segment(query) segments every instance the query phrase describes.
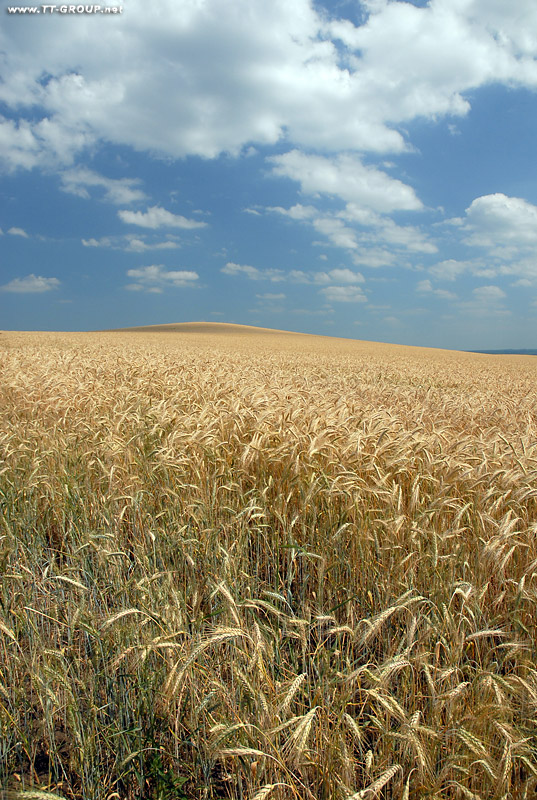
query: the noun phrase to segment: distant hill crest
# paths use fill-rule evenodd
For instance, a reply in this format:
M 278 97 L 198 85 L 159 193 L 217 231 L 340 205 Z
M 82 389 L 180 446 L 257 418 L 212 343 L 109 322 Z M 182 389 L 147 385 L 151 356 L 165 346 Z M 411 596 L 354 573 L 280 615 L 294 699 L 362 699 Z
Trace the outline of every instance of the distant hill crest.
M 115 329 L 114 330 L 118 332 L 152 332 L 159 333 L 163 332 L 194 333 L 216 333 L 220 334 L 224 333 L 239 334 L 255 333 L 278 334 L 287 334 L 295 336 L 308 335 L 300 333 L 289 331 L 233 323 L 219 322 L 211 322 L 200 321 L 196 322 L 188 322 L 161 324 L 145 326 L 139 326 Z

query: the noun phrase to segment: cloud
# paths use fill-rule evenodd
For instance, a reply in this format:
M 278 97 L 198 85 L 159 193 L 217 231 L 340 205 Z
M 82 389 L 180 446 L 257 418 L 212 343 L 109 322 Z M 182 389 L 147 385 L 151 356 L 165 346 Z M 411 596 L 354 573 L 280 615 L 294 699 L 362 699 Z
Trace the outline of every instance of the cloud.
M 137 236 L 131 235 L 124 236 L 102 237 L 99 240 L 93 237 L 81 240 L 84 247 L 96 247 L 109 248 L 115 250 L 122 250 L 126 252 L 146 252 L 152 250 L 163 250 L 176 249 L 180 247 L 179 243 L 172 238 L 162 241 L 148 241 Z
M 9 234 L 25 238 L 29 238 L 29 236 L 25 230 L 21 228 L 17 227 L 12 227 L 6 232 Z
M 83 237 L 82 242 L 83 246 L 88 247 L 111 247 L 111 241 L 110 237 L 103 237 L 99 240 L 93 237 L 85 240 Z
M 200 228 L 204 224 L 156 206 L 138 211 L 126 210 L 145 196 L 139 180 L 111 178 L 71 165 L 91 154 L 100 165 L 99 147 L 117 146 L 113 153 L 143 152 L 167 159 L 192 157 L 213 158 L 224 152 L 244 157 L 260 144 L 249 166 L 259 165 L 267 147 L 278 143 L 278 154 L 267 163 L 283 196 L 271 195 L 272 212 L 310 227 L 319 241 L 350 252 L 346 262 L 359 268 L 421 264 L 414 254 L 434 255 L 437 246 L 405 212 L 425 212 L 416 188 L 390 165 L 391 154 L 411 151 L 407 122 L 414 119 L 449 122 L 467 113 L 477 88 L 488 85 L 537 87 L 537 9 L 534 0 L 517 0 L 516 7 L 498 0 L 430 0 L 419 3 L 378 0 L 362 4 L 364 25 L 337 18 L 346 5 L 309 0 L 207 0 L 177 4 L 167 0 L 149 17 L 143 0 L 129 0 L 129 13 L 122 16 L 120 28 L 113 20 L 81 15 L 76 24 L 55 14 L 44 27 L 40 21 L 9 19 L 0 32 L 3 62 L 0 98 L 5 116 L 0 118 L 0 148 L 6 169 L 57 170 L 65 190 L 81 196 L 98 196 L 118 205 L 119 217 L 136 237 L 84 238 L 85 246 L 117 248 L 140 253 L 178 246 L 162 234 Z M 480 275 L 485 283 L 496 284 L 496 275 L 507 274 L 533 281 L 537 207 L 520 198 L 497 194 L 477 198 L 450 228 L 452 237 L 488 251 L 483 258 L 454 262 L 440 261 L 427 272 L 433 291 L 438 281 L 458 278 L 464 272 Z M 258 281 L 310 283 L 318 288 L 354 286 L 354 282 L 302 270 L 305 279 L 284 271 L 237 264 L 224 269 L 229 274 Z M 292 185 L 302 193 L 297 204 L 284 197 Z
M 95 187 L 104 189 L 104 199 L 117 205 L 133 203 L 146 199 L 145 193 L 137 187 L 140 183 L 140 179 L 132 179 L 128 178 L 116 179 L 107 178 L 86 168 L 78 167 L 61 173 L 62 187 L 65 192 L 84 198 L 90 198 L 88 187 Z
M 529 279 L 523 278 L 516 281 L 511 284 L 512 287 L 530 287 L 534 284 Z
M 252 313 L 257 313 L 261 311 L 265 313 L 277 314 L 285 312 L 285 306 L 283 302 L 286 298 L 286 294 L 282 293 L 269 293 L 259 293 L 255 295 L 256 299 L 256 304 L 254 308 L 248 310 Z
M 154 15 L 148 25 L 146 8 L 141 0 L 131 0 L 128 15 L 122 15 L 121 36 L 110 20 L 80 19 L 76 31 L 65 27 L 66 19 L 50 18 L 47 33 L 25 20 L 24 30 L 19 20 L 10 20 L 9 32 L 0 43 L 7 54 L 0 100 L 14 107 L 24 104 L 40 107 L 48 120 L 103 140 L 174 157 L 193 155 L 211 158 L 222 152 L 252 151 L 251 143 L 273 144 L 290 133 L 292 140 L 307 146 L 364 147 L 375 150 L 404 148 L 402 136 L 366 114 L 349 113 L 349 108 L 360 99 L 360 79 L 339 66 L 338 47 L 327 39 L 323 18 L 308 0 L 296 0 L 292 5 L 282 0 L 215 0 L 178 7 L 166 1 L 165 13 Z M 167 84 L 175 87 L 173 93 L 161 91 Z
M 317 309 L 305 308 L 294 308 L 292 311 L 293 314 L 297 314 L 305 316 L 328 316 L 334 314 L 334 309 L 330 307 L 326 307 Z
M 353 271 L 347 268 L 337 268 L 327 272 L 313 273 L 315 282 L 319 283 L 332 282 L 347 284 L 363 283 L 365 279 L 361 273 Z
M 452 259 L 448 259 L 438 263 L 429 268 L 429 272 L 437 279 L 447 281 L 453 281 L 462 274 L 467 271 L 474 271 L 476 267 L 476 262 L 468 261 L 460 261 Z
M 390 264 L 394 261 L 393 255 L 387 258 L 385 250 L 382 260 L 378 260 L 378 246 L 383 245 L 401 251 L 418 252 L 432 254 L 438 251 L 437 246 L 416 226 L 402 226 L 378 212 L 352 202 L 346 204 L 342 210 L 329 213 L 319 210 L 311 205 L 305 206 L 298 204 L 288 209 L 280 207 L 269 207 L 266 211 L 275 212 L 293 220 L 310 224 L 320 233 L 326 236 L 333 245 L 347 250 L 353 253 L 360 250 L 361 264 L 374 266 Z M 370 252 L 374 247 L 376 254 Z
M 334 246 L 353 251 L 358 248 L 356 232 L 347 226 L 339 219 L 328 216 L 321 216 L 313 221 L 313 225 L 316 230 L 327 237 L 331 241 Z
M 127 237 L 128 246 L 124 249 L 128 252 L 145 252 L 151 250 L 162 250 L 177 249 L 180 245 L 175 241 L 171 240 L 148 243 L 145 241 L 136 237 Z
M 143 267 L 131 269 L 126 272 L 127 276 L 136 280 L 132 283 L 128 284 L 125 288 L 132 291 L 143 291 L 151 293 L 161 293 L 168 288 L 194 288 L 197 284 L 199 277 L 197 272 L 189 270 L 168 270 L 162 265 L 152 265 Z
M 364 266 L 375 269 L 385 267 L 394 266 L 399 260 L 397 254 L 381 247 L 373 247 L 366 249 L 361 249 L 352 255 L 352 261 L 358 266 Z
M 70 124 L 44 116 L 41 120 L 31 121 L 21 118 L 15 120 L 0 116 L 0 164 L 5 171 L 13 172 L 19 169 L 31 170 L 37 166 L 45 171 L 71 164 L 77 154 L 95 141 L 96 135 L 84 130 L 73 128 Z M 25 105 L 22 97 L 20 102 Z
M 24 120 L 16 121 L 0 117 L 0 159 L 5 169 L 13 171 L 19 168 L 31 169 L 38 163 L 42 146 L 32 131 L 30 123 Z
M 467 300 L 458 303 L 459 308 L 464 312 L 468 313 L 474 316 L 483 317 L 491 316 L 501 317 L 510 316 L 511 312 L 505 308 L 503 301 L 506 299 L 507 295 L 499 286 L 492 284 L 490 285 L 485 285 L 474 288 Z
M 409 225 L 403 226 L 399 225 L 389 218 L 370 210 L 358 207 L 353 203 L 348 203 L 343 211 L 338 212 L 338 216 L 348 221 L 357 223 L 362 229 L 357 236 L 360 247 L 364 245 L 377 247 L 381 245 L 392 248 L 398 251 L 405 251 L 432 254 L 438 251 L 437 246 L 429 240 L 428 236 L 417 227 Z M 364 231 L 363 228 L 369 229 Z
M 346 154 L 330 157 L 307 154 L 295 149 L 281 155 L 268 157 L 268 161 L 273 164 L 273 174 L 289 178 L 299 183 L 304 194 L 312 195 L 321 194 L 339 198 L 348 203 L 353 203 L 360 207 L 386 213 L 396 210 L 418 210 L 423 206 L 412 188 L 372 166 L 365 166 L 357 156 Z
M 534 60 L 537 43 L 535 37 L 528 34 L 537 24 L 537 13 L 532 0 L 520 0 L 515 15 L 506 4 L 486 0 L 432 0 L 423 8 L 409 3 L 380 1 L 366 4 L 370 13 L 366 24 L 358 28 L 347 22 L 335 20 L 328 25 L 332 37 L 337 37 L 355 56 L 352 64 L 363 79 L 363 93 L 371 102 L 376 117 L 385 122 L 400 122 L 420 116 L 432 118 L 437 114 L 464 115 L 469 110 L 469 102 L 462 94 L 468 90 L 494 81 L 534 87 L 537 81 L 537 66 Z M 370 93 L 376 90 L 374 104 Z
M 279 282 L 285 280 L 285 274 L 282 270 L 276 269 L 261 269 L 248 265 L 240 265 L 233 262 L 228 262 L 221 270 L 222 273 L 233 276 L 245 276 L 251 280 L 267 280 L 273 282 Z
M 488 305 L 496 305 L 504 300 L 507 294 L 499 287 L 495 285 L 486 285 L 474 289 L 472 293 L 475 299 L 479 304 Z
M 288 209 L 279 206 L 275 207 L 268 207 L 266 211 L 274 212 L 288 217 L 292 219 L 301 221 L 305 220 L 309 220 L 313 217 L 317 216 L 319 213 L 315 207 L 311 206 L 305 206 L 301 204 L 296 204 Z
M 373 223 L 374 228 L 370 238 L 370 242 L 376 242 L 399 249 L 415 252 L 430 254 L 438 252 L 437 246 L 428 239 L 427 235 L 418 228 L 410 225 L 404 226 L 396 224 L 392 219 L 382 218 Z
M 537 207 L 521 198 L 507 196 L 501 193 L 497 193 L 476 198 L 466 210 L 466 219 L 462 226 L 467 235 L 465 240 L 467 244 L 480 247 L 492 248 L 503 245 L 518 251 L 523 248 L 528 247 L 533 248 L 537 242 Z
M 432 285 L 430 280 L 426 279 L 421 281 L 417 284 L 416 291 L 417 291 L 421 293 L 427 293 L 432 292 Z
M 437 263 L 428 269 L 436 279 L 453 281 L 464 273 L 489 279 L 502 275 L 516 276 L 533 281 L 537 278 L 537 259 L 535 255 L 537 244 L 537 206 L 522 198 L 508 196 L 502 193 L 496 193 L 475 198 L 466 210 L 464 217 L 447 220 L 443 223 L 452 227 L 449 237 L 454 238 L 455 232 L 460 231 L 460 240 L 479 254 L 474 258 L 463 260 L 448 259 Z
M 320 292 L 328 302 L 362 303 L 368 300 L 359 287 L 351 286 L 330 286 L 320 290 Z
M 267 211 L 279 214 L 292 220 L 312 225 L 318 232 L 326 236 L 329 241 L 336 247 L 340 247 L 352 251 L 356 250 L 358 247 L 356 232 L 350 228 L 337 216 L 325 213 L 310 205 L 306 206 L 300 204 L 296 204 L 288 209 L 281 207 L 268 207 Z
M 416 290 L 417 292 L 423 294 L 432 294 L 443 299 L 453 300 L 457 298 L 456 294 L 452 292 L 447 290 L 434 288 L 430 280 L 429 279 L 425 279 L 417 283 Z
M 15 293 L 42 293 L 50 291 L 60 286 L 60 281 L 54 277 L 49 278 L 41 276 L 37 276 L 33 273 L 21 278 L 16 278 L 6 284 L 0 286 L 0 291 Z
M 242 275 L 253 281 L 264 280 L 275 282 L 285 282 L 298 284 L 325 285 L 332 283 L 344 283 L 350 285 L 364 282 L 364 277 L 360 272 L 356 272 L 347 268 L 337 268 L 327 271 L 312 271 L 296 270 L 285 271 L 278 269 L 261 269 L 248 265 L 240 265 L 229 261 L 221 270 L 224 274 L 235 276 Z
M 537 85 L 536 42 L 537 15 L 534 0 L 517 0 L 516 11 L 498 0 L 432 0 L 420 8 L 409 2 L 365 2 L 366 22 L 359 27 L 308 0 L 209 0 L 178 5 L 166 0 L 149 21 L 144 0 L 129 0 L 128 13 L 121 16 L 121 28 L 110 19 L 81 14 L 75 27 L 70 18 L 54 15 L 43 25 L 39 20 L 10 18 L 0 34 L 0 46 L 4 55 L 0 100 L 18 116 L 31 109 L 29 119 L 4 120 L 0 146 L 10 169 L 44 166 L 51 156 L 59 163 L 71 163 L 77 153 L 101 141 L 176 158 L 192 155 L 213 158 L 222 153 L 252 153 L 252 144 L 269 145 L 285 140 L 302 149 L 327 151 L 400 152 L 409 148 L 399 127 L 408 120 L 467 114 L 470 104 L 467 91 L 495 82 L 532 88 Z
M 117 212 L 119 217 L 124 223 L 151 229 L 156 229 L 162 227 L 175 227 L 185 229 L 197 229 L 207 227 L 207 223 L 194 220 L 188 219 L 183 216 L 174 214 L 159 206 L 149 207 L 146 213 L 126 210 L 121 210 Z

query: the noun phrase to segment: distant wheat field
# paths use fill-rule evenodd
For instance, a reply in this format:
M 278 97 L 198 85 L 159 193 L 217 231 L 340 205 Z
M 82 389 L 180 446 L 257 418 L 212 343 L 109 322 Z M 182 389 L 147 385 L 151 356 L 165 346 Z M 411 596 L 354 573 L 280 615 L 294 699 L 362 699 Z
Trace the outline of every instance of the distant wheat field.
M 0 333 L 0 567 L 0 783 L 6 797 L 116 799 L 351 800 L 529 800 L 537 795 L 537 360 L 528 356 L 487 356 L 264 331 L 237 326 L 191 324 L 115 333 Z

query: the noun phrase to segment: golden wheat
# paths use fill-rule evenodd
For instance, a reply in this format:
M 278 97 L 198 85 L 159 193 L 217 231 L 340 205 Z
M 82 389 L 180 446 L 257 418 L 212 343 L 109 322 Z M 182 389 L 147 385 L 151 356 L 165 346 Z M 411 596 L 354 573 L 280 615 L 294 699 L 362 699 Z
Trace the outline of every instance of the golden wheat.
M 1 334 L 0 433 L 0 786 L 7 796 L 62 796 L 68 798 L 189 798 L 403 799 L 530 798 L 537 791 L 537 455 L 536 362 L 530 357 L 495 357 L 313 337 L 192 326 L 182 332 L 66 334 Z

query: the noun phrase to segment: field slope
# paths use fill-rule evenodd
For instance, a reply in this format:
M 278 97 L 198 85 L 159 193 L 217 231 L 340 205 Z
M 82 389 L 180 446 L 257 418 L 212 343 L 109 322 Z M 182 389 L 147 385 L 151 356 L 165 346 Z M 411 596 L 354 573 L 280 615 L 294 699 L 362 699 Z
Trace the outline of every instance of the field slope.
M 184 322 L 180 323 L 173 323 L 117 329 L 117 332 L 174 333 L 228 334 L 236 335 L 245 334 L 252 336 L 264 334 L 277 334 L 304 335 L 281 330 L 251 326 L 239 324 L 215 322 Z
M 534 798 L 537 784 L 537 513 L 536 360 L 530 356 L 494 356 L 387 345 L 207 323 L 81 334 L 4 332 L 1 336 L 0 469 L 0 787 L 9 796 L 38 787 L 65 798 L 325 799 L 446 800 Z

